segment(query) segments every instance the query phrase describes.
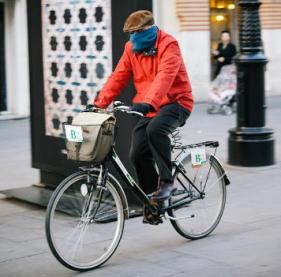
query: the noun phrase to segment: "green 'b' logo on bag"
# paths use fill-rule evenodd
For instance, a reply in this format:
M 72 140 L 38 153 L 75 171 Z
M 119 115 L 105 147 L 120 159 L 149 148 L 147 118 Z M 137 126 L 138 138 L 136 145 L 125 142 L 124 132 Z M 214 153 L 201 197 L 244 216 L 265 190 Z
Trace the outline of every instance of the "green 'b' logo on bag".
M 71 137 L 73 140 L 77 139 L 76 133 L 75 130 L 71 130 Z
M 79 142 L 83 142 L 83 137 L 82 130 L 81 126 L 65 125 L 65 134 L 68 141 Z

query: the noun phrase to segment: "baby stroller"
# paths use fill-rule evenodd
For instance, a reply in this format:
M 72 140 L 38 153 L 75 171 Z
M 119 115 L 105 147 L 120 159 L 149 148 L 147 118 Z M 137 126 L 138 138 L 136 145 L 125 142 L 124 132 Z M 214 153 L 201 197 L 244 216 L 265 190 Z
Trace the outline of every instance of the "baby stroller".
M 211 91 L 209 95 L 210 99 L 207 109 L 207 113 L 212 114 L 220 114 L 229 115 L 236 111 L 236 69 L 234 65 L 226 65 L 222 67 L 220 72 L 213 82 L 212 81 Z

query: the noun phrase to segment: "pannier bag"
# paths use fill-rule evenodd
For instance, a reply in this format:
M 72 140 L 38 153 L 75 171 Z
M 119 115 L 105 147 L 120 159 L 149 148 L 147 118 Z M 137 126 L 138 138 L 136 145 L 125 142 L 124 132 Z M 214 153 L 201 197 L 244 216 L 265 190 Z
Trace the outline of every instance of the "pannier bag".
M 116 122 L 116 118 L 110 114 L 94 112 L 81 112 L 73 119 L 72 124 L 64 123 L 64 129 L 66 138 L 67 158 L 73 160 L 80 161 L 95 162 L 99 162 L 103 161 L 109 152 L 113 144 L 114 140 L 114 127 Z

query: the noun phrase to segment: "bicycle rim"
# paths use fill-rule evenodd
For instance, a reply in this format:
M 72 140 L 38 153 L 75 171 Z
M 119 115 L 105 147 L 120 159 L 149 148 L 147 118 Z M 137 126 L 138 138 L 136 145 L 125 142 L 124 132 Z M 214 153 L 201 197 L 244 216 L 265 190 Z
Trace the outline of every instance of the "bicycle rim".
M 199 167 L 196 168 L 192 166 L 190 154 L 181 162 L 181 167 L 185 174 L 193 183 L 200 192 L 204 191 L 205 195 L 201 200 L 199 196 L 201 194 L 187 181 L 183 174 L 179 173 L 174 181 L 178 191 L 174 195 L 170 200 L 170 205 L 174 204 L 185 196 L 186 204 L 178 208 L 172 209 L 168 211 L 169 215 L 177 220 L 171 220 L 172 225 L 180 235 L 190 239 L 198 239 L 207 236 L 216 228 L 222 216 L 224 210 L 226 198 L 226 192 L 225 181 L 223 177 L 223 173 L 216 159 L 210 159 L 211 156 L 207 155 L 207 162 Z
M 50 201 L 47 209 L 46 224 L 46 232 L 47 240 L 51 250 L 57 259 L 64 265 L 73 270 L 84 271 L 96 268 L 108 260 L 117 248 L 122 236 L 124 225 L 124 216 L 121 198 L 111 182 L 107 181 L 105 188 L 101 190 L 94 184 L 98 177 L 94 176 L 92 184 L 87 184 L 87 174 L 81 173 L 75 174 L 61 183 L 54 193 Z M 102 192 L 102 197 L 99 196 Z

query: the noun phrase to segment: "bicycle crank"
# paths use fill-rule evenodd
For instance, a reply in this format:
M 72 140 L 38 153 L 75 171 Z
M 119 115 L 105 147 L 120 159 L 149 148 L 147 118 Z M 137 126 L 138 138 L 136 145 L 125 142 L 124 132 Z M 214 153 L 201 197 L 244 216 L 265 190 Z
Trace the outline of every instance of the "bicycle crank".
M 188 219 L 195 218 L 195 215 L 193 214 L 186 216 L 178 217 L 174 217 L 170 216 L 167 214 L 165 214 L 165 218 L 168 219 L 177 221 L 175 220 L 183 220 Z

